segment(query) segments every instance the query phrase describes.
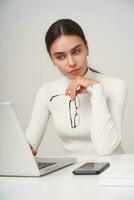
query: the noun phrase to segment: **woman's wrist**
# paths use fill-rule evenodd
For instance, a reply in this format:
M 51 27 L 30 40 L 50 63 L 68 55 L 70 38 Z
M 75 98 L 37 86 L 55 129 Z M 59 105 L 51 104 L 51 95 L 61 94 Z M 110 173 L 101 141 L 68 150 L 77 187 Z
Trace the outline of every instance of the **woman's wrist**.
M 29 145 L 34 156 L 37 154 L 37 150 L 30 144 Z

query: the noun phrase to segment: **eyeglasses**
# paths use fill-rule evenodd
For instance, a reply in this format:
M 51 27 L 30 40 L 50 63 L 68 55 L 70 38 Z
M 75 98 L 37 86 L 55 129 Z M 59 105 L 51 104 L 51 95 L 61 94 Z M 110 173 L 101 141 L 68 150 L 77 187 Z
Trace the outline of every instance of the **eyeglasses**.
M 80 117 L 78 113 L 78 110 L 80 106 L 80 100 L 78 95 L 74 101 L 70 100 L 69 103 L 69 113 L 71 125 L 72 128 L 75 128 L 79 125 L 80 121 Z
M 55 98 L 56 97 L 66 95 L 64 94 L 58 94 L 60 95 L 55 95 L 51 97 L 49 101 L 52 101 L 54 97 Z
M 69 113 L 71 128 L 75 128 L 79 126 L 80 121 L 80 117 L 78 113 L 78 110 L 80 106 L 80 101 L 79 96 L 76 96 L 75 100 L 71 100 L 70 98 L 69 103 Z M 60 95 L 55 95 L 51 97 L 49 101 L 51 102 L 54 98 L 65 95 L 66 94 L 58 94 Z

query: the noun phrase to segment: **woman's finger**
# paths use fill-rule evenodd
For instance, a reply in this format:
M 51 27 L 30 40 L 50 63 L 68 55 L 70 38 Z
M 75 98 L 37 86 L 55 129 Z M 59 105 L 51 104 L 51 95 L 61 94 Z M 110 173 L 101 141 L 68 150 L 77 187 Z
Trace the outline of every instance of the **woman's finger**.
M 76 96 L 78 92 L 81 88 L 81 87 L 78 82 L 79 81 L 75 81 L 74 84 L 71 85 L 70 89 L 70 93 L 69 94 L 72 100 L 75 100 Z
M 69 93 L 70 89 L 70 84 L 69 84 L 65 91 L 65 92 L 66 97 Z

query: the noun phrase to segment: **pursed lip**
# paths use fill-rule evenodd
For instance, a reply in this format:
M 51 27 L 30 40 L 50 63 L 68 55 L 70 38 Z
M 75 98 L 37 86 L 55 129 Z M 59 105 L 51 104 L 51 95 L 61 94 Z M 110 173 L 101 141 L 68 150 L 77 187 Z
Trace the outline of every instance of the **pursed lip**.
M 79 68 L 72 70 L 68 73 L 72 74 L 77 72 L 81 69 Z

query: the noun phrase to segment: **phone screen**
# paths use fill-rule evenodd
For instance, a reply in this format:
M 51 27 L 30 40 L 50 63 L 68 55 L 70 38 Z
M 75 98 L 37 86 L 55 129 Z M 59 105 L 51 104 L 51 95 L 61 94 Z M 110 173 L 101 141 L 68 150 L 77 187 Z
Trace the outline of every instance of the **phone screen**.
M 81 166 L 75 170 L 74 169 L 73 174 L 78 175 L 86 175 L 90 174 L 88 175 L 99 174 L 101 173 L 110 166 L 110 163 L 106 162 L 89 162 L 87 163 L 86 163 Z

